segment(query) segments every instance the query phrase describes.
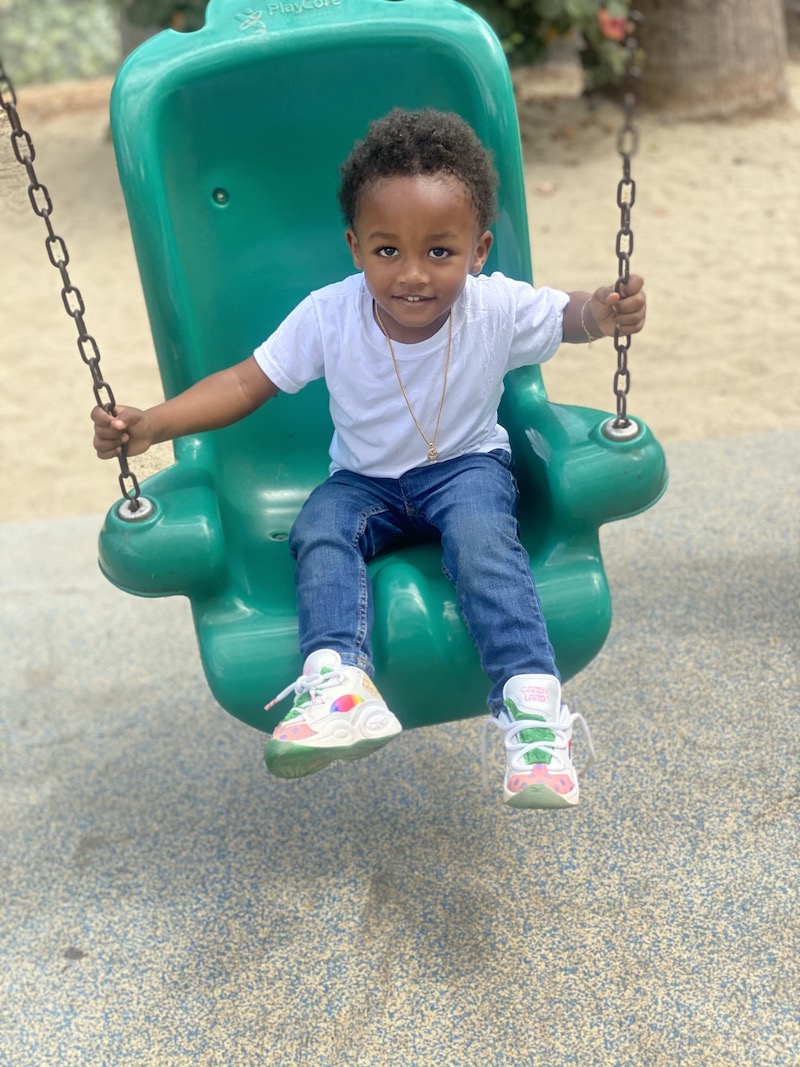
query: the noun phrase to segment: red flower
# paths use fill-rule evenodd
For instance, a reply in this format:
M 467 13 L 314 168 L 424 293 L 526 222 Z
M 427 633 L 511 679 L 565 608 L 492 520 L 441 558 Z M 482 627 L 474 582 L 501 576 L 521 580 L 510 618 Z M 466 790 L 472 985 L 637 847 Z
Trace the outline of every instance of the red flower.
M 605 8 L 600 8 L 598 12 L 598 21 L 602 35 L 608 39 L 620 42 L 624 40 L 627 32 L 627 20 L 624 16 L 618 17 L 611 16 Z

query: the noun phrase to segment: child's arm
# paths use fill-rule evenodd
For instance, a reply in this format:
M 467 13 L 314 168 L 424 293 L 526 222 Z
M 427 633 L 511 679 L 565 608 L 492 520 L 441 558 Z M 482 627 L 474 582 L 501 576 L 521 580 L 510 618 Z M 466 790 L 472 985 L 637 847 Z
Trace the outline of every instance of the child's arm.
M 186 435 L 224 427 L 240 420 L 254 411 L 279 392 L 278 388 L 262 371 L 252 355 L 241 363 L 206 377 L 173 398 L 146 410 L 118 405 L 113 416 L 98 406 L 92 410 L 92 419 L 95 425 L 94 447 L 100 459 L 112 459 L 119 455 L 123 444 L 128 444 L 128 456 L 140 455 L 152 445 Z
M 616 293 L 612 287 L 601 287 L 592 294 L 585 292 L 573 292 L 569 294 L 569 302 L 563 312 L 563 341 L 571 343 L 583 343 L 605 336 L 613 336 L 617 327 L 624 336 L 640 332 L 644 324 L 646 312 L 646 302 L 643 279 L 637 275 L 630 275 L 627 285 L 623 287 L 621 294 Z

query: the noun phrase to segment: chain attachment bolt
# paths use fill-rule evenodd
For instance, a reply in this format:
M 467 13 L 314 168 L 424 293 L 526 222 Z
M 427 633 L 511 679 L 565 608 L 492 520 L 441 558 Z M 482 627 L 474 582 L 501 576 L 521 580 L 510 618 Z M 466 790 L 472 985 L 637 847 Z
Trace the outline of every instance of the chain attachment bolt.
M 134 501 L 128 497 L 118 505 L 116 512 L 119 518 L 128 523 L 139 523 L 153 516 L 156 510 L 155 504 L 147 497 L 139 496 L 136 502 L 136 508 L 133 507 Z

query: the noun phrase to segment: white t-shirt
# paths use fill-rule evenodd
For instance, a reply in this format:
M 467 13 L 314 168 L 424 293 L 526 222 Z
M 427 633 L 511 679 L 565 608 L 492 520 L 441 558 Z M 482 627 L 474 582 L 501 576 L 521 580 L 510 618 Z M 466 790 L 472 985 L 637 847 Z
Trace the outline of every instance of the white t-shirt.
M 330 448 L 331 472 L 342 468 L 374 477 L 398 478 L 409 469 L 427 464 L 427 446 L 414 422 L 399 386 L 386 339 L 374 318 L 372 298 L 360 273 L 309 294 L 253 354 L 261 369 L 280 390 L 292 394 L 313 380 L 324 377 L 330 395 L 330 410 L 335 429 Z M 467 454 L 509 447 L 507 432 L 496 422 L 505 373 L 517 367 L 546 362 L 556 351 L 562 339 L 562 312 L 569 299 L 566 293 L 547 288 L 534 289 L 531 285 L 497 274 L 468 277 L 465 288 L 453 307 L 453 335 L 449 374 L 436 446 L 441 461 Z M 448 322 L 431 339 L 415 344 L 393 343 L 399 373 L 410 405 L 429 442 L 434 434 L 441 396 L 449 334 Z

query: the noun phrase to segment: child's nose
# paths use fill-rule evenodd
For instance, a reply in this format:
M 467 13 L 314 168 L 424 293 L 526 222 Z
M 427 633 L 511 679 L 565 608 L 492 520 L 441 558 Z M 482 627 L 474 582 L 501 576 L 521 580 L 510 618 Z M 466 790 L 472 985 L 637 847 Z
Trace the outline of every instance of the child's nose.
M 403 265 L 404 268 L 401 274 L 401 280 L 406 284 L 420 285 L 428 283 L 429 277 L 428 266 L 426 260 L 420 257 L 405 258 Z

